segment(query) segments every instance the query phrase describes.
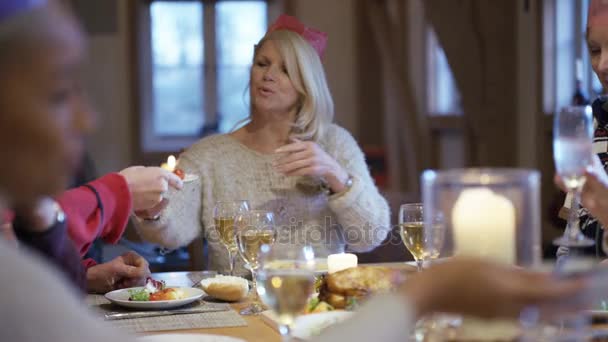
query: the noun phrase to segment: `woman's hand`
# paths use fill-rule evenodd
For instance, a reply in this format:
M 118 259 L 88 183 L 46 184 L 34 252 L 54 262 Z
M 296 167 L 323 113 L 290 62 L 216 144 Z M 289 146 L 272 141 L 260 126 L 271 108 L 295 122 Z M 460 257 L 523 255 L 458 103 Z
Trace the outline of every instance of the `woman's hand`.
M 292 143 L 281 147 L 274 152 L 283 155 L 275 161 L 273 165 L 276 171 L 288 176 L 315 176 L 323 178 L 334 193 L 342 192 L 350 175 L 339 165 L 337 161 L 328 154 L 317 144 L 311 141 L 301 141 L 294 138 Z
M 134 286 L 145 285 L 146 278 L 150 276 L 149 264 L 145 259 L 138 254 L 132 251 L 124 254 L 108 262 L 90 267 L 87 271 L 87 288 L 88 292 L 97 293 L 105 293 L 116 289 L 134 287 Z
M 608 177 L 598 157 L 594 155 L 593 167 L 586 171 L 585 174 L 586 180 L 581 193 L 581 204 L 590 212 L 592 216 L 598 219 L 603 226 L 608 226 Z M 555 184 L 564 191 L 567 191 L 561 178 L 556 174 L 554 178 Z
M 581 204 L 590 212 L 592 216 L 598 219 L 603 226 L 608 226 L 608 185 L 602 181 L 600 177 L 594 173 L 590 172 L 586 172 L 586 180 L 581 195 Z

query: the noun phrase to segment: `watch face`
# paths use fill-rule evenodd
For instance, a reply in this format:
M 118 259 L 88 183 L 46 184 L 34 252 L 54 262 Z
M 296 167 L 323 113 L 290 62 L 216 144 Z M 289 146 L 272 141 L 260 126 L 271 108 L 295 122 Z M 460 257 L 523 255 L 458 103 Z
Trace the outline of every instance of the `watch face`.
M 65 214 L 61 207 L 60 207 L 58 203 L 55 203 L 56 217 L 56 222 L 61 223 L 63 223 L 65 220 Z
M 57 222 L 63 223 L 65 220 L 65 213 L 61 210 L 57 212 Z

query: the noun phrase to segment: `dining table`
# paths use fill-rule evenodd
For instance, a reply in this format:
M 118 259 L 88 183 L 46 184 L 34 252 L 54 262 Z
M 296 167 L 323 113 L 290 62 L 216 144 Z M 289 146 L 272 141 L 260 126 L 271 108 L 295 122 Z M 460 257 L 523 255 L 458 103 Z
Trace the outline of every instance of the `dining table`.
M 264 315 L 255 315 L 251 316 L 241 316 L 247 325 L 233 327 L 203 328 L 171 330 L 157 331 L 150 331 L 139 334 L 143 336 L 169 334 L 194 334 L 217 335 L 232 337 L 245 341 L 256 342 L 276 342 L 281 341 L 281 337 L 279 333 L 265 321 Z M 196 286 L 203 277 L 210 276 L 204 271 L 193 271 L 189 272 L 171 272 L 153 273 L 152 276 L 155 280 L 161 280 L 171 287 L 191 287 Z M 608 313 L 603 317 L 607 318 L 601 322 L 594 322 L 593 328 L 595 337 L 592 341 L 607 341 L 606 334 L 608 331 Z M 368 265 L 381 266 L 395 268 L 403 268 L 410 272 L 416 272 L 415 266 L 411 263 L 397 262 L 399 263 L 366 264 Z M 251 303 L 247 300 L 230 304 L 231 309 L 237 313 L 243 308 Z
M 263 315 L 255 315 L 251 316 L 241 316 L 245 322 L 246 326 L 212 328 L 181 329 L 177 330 L 150 331 L 139 334 L 144 336 L 168 334 L 198 334 L 219 335 L 233 337 L 246 341 L 255 342 L 270 342 L 281 341 L 281 337 L 278 331 L 265 322 Z M 182 271 L 180 272 L 169 272 L 153 273 L 152 278 L 156 280 L 163 281 L 170 287 L 197 287 L 200 280 L 206 277 L 213 276 L 215 272 L 201 271 Z M 414 271 L 417 269 L 410 263 L 398 262 L 394 263 L 370 264 L 367 265 L 394 267 L 397 268 L 404 268 L 409 271 Z M 243 308 L 250 304 L 248 300 L 243 301 L 230 304 L 231 309 L 238 313 Z

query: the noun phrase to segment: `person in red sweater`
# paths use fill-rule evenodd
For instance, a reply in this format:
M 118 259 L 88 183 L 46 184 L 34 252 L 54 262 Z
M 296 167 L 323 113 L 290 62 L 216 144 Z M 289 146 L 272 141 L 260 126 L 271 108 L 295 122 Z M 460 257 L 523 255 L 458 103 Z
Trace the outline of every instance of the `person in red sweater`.
M 116 244 L 125 231 L 130 216 L 133 212 L 138 213 L 148 210 L 157 210 L 166 205 L 163 195 L 170 186 L 180 190 L 183 184 L 180 178 L 167 170 L 157 167 L 133 166 L 116 173 L 111 173 L 84 185 L 64 192 L 56 199 L 68 218 L 68 234 L 82 257 L 86 254 L 95 239 L 100 238 L 109 243 Z M 146 278 L 150 274 L 147 261 L 135 252 L 129 252 L 109 262 L 98 264 L 91 258 L 83 260 L 83 265 L 86 269 L 87 291 L 103 293 L 115 289 L 136 286 L 144 283 Z
M 116 244 L 124 232 L 131 214 L 161 207 L 167 204 L 163 197 L 169 186 L 179 189 L 183 186 L 181 179 L 173 173 L 158 167 L 133 166 L 116 173 L 111 173 L 84 185 L 64 192 L 53 200 L 46 198 L 41 199 L 30 209 L 21 207 L 16 210 L 16 217 L 10 218 L 16 230 L 16 238 L 12 233 L 10 225 L 3 228 L 6 235 L 5 239 L 23 241 L 29 238 L 20 233 L 30 228 L 42 230 L 52 225 L 57 214 L 57 209 L 61 208 L 66 218 L 67 232 L 81 258 L 85 255 L 95 239 L 100 238 L 109 243 Z M 103 293 L 116 289 L 142 285 L 150 274 L 147 261 L 135 252 L 128 252 L 106 263 L 98 264 L 92 259 L 85 259 L 81 262 L 86 270 L 86 283 L 82 284 L 88 292 Z M 47 249 L 46 244 L 53 243 L 51 240 L 37 241 L 36 249 Z M 69 270 L 68 274 L 71 279 L 80 279 L 78 275 L 79 271 Z M 60 265 L 64 270 L 66 265 Z
M 20 249 L 37 252 L 50 262 L 73 283 L 97 292 L 104 292 L 117 286 L 128 286 L 130 280 L 137 280 L 150 271 L 144 259 L 131 252 L 108 263 L 89 268 L 86 274 L 87 281 L 84 285 L 85 274 L 81 263 L 82 255 L 92 240 L 99 236 L 109 241 L 116 240 L 123 232 L 131 210 L 144 210 L 162 203 L 162 195 L 169 183 L 178 186 L 182 183 L 173 175 L 158 168 L 133 167 L 104 177 L 85 186 L 61 194 L 79 164 L 84 148 L 84 136 L 93 129 L 92 109 L 83 93 L 78 70 L 84 55 L 85 40 L 73 18 L 50 5 L 48 10 L 40 0 L 14 1 L 1 0 L 0 5 L 0 67 L 2 78 L 0 85 L 0 137 L 0 156 L 10 163 L 0 169 L 0 208 L 13 208 L 15 216 L 12 229 L 3 228 L 2 232 L 17 237 Z M 7 218 L 0 216 L 0 226 L 6 227 Z M 59 205 L 47 196 L 58 196 Z

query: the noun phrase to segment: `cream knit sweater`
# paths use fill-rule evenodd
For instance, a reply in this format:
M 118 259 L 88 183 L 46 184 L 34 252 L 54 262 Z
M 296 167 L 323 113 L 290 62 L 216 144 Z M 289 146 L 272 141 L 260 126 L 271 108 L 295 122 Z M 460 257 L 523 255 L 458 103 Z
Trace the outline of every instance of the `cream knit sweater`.
M 353 137 L 344 128 L 330 124 L 325 135 L 318 143 L 330 155 L 353 177 L 353 186 L 344 193 L 328 196 L 320 180 L 309 177 L 287 177 L 273 170 L 272 163 L 276 155 L 260 153 L 250 149 L 229 135 L 216 135 L 201 139 L 179 157 L 179 168 L 199 176 L 197 181 L 186 183 L 181 191 L 170 190 L 167 196 L 169 204 L 157 221 L 135 220 L 137 229 L 143 238 L 170 248 L 185 246 L 202 232 L 208 243 L 210 269 L 227 272 L 229 268 L 227 251 L 218 238 L 214 226 L 213 210 L 215 201 L 247 199 L 252 209 L 262 209 L 274 211 L 279 228 L 279 237 L 276 243 L 311 244 L 319 257 L 345 249 L 357 252 L 369 251 L 379 245 L 385 238 L 390 228 L 390 213 L 386 200 L 380 195 L 368 171 L 363 154 Z M 236 273 L 246 273 L 241 258 L 237 258 Z

